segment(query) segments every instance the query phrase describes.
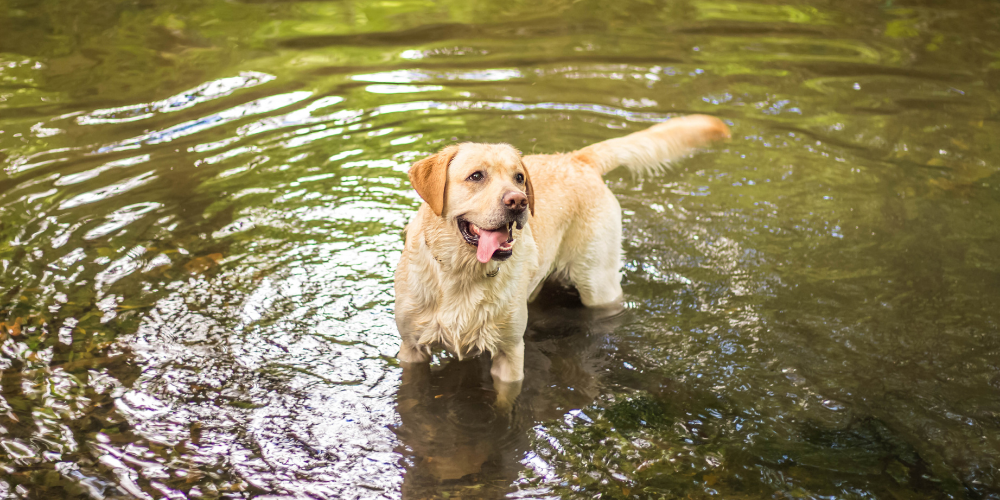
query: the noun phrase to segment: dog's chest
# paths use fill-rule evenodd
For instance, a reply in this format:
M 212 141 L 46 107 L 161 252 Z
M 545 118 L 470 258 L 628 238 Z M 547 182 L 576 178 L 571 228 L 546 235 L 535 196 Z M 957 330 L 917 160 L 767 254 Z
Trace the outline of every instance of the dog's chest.
M 518 297 L 515 287 L 500 280 L 493 283 L 494 277 L 474 283 L 462 283 L 442 291 L 434 305 L 430 310 L 432 316 L 427 324 L 430 335 L 421 335 L 421 343 L 435 344 L 461 356 L 473 356 L 486 351 L 494 351 L 497 345 L 507 340 L 511 333 L 512 316 L 517 306 L 516 301 Z
M 523 335 L 527 316 L 527 284 L 536 267 L 533 259 L 536 249 L 526 226 L 512 258 L 500 263 L 499 271 L 492 277 L 495 261 L 484 267 L 476 261 L 476 255 L 465 247 L 464 241 L 456 246 L 440 245 L 432 251 L 426 239 L 414 240 L 415 244 L 406 260 L 404 283 L 397 282 L 397 324 L 401 328 L 400 333 L 414 344 L 446 349 L 462 357 L 475 355 L 488 351 L 496 353 L 499 348 L 518 343 Z
M 438 268 L 433 259 L 416 259 L 408 277 L 408 289 L 420 293 L 408 293 L 405 311 L 410 320 L 406 322 L 415 343 L 445 349 L 461 357 L 472 356 L 488 351 L 497 353 L 497 348 L 520 338 L 524 331 L 517 331 L 515 316 L 526 308 L 523 279 L 524 267 L 522 260 L 516 257 L 501 264 L 500 272 L 494 277 L 488 277 L 488 269 L 473 262 L 459 262 L 447 268 Z

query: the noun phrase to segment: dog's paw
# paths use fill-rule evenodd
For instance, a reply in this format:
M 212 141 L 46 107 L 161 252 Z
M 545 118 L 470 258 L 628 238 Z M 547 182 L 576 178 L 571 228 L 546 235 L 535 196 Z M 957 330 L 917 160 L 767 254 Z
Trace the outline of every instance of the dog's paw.
M 494 378 L 494 388 L 497 394 L 494 407 L 498 413 L 509 415 L 512 411 L 517 398 L 521 391 L 522 385 L 522 381 L 506 382 Z
M 429 349 L 426 349 L 426 346 L 414 346 L 404 343 L 400 349 L 396 356 L 401 362 L 408 363 L 428 363 L 431 359 L 431 354 Z

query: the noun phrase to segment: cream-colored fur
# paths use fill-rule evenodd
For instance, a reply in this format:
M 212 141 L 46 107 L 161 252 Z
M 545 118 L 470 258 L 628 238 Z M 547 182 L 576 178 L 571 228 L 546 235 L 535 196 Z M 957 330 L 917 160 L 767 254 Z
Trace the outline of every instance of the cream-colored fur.
M 433 349 L 443 348 L 461 357 L 487 352 L 492 354 L 492 374 L 496 384 L 515 384 L 523 378 L 523 335 L 527 320 L 527 304 L 551 275 L 565 279 L 578 289 L 583 304 L 589 307 L 616 307 L 621 303 L 621 207 L 600 176 L 622 165 L 639 174 L 656 173 L 668 162 L 691 152 L 694 148 L 730 135 L 727 126 L 716 118 L 699 114 L 670 120 L 637 133 L 597 143 L 572 153 L 523 156 L 510 145 L 465 143 L 448 148 L 414 165 L 410 179 L 425 202 L 407 227 L 405 245 L 395 276 L 395 315 L 402 342 L 398 358 L 405 363 L 428 362 Z M 514 229 L 513 256 L 502 262 L 492 260 L 483 265 L 476 259 L 476 248 L 467 242 L 459 230 L 460 217 L 482 228 L 499 227 L 514 218 L 504 204 L 504 195 L 515 192 L 527 195 L 532 208 L 520 215 L 524 229 Z M 469 180 L 475 171 L 484 174 L 483 180 Z M 519 183 L 518 173 L 529 177 Z

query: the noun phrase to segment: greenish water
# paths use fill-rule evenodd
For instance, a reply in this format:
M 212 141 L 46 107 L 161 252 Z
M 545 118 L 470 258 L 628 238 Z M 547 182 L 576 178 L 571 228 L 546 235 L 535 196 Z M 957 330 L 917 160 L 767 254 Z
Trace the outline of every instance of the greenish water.
M 501 498 L 1000 498 L 1000 4 L 991 1 L 748 1 L 636 0 L 444 1 L 0 0 L 0 498 Z M 734 139 L 677 164 L 673 173 L 641 181 L 617 171 L 607 177 L 624 210 L 626 314 L 610 319 L 591 318 L 566 290 L 548 290 L 531 310 L 524 389 L 510 417 L 491 411 L 492 387 L 485 362 L 438 359 L 429 371 L 401 376 L 392 313 L 392 278 L 404 224 L 419 204 L 405 177 L 410 162 L 454 141 L 506 141 L 526 152 L 566 152 L 682 113 L 718 115 L 731 125 Z

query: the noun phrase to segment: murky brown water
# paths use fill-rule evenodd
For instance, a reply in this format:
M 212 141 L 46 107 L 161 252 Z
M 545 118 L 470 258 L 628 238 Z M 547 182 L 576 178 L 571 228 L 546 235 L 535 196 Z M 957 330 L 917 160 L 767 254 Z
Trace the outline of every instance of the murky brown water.
M 0 498 L 380 498 L 705 498 L 1000 498 L 1000 5 L 995 2 L 873 1 L 446 1 L 0 0 Z M 531 310 L 525 387 L 511 416 L 492 412 L 492 385 L 483 362 L 443 359 L 404 378 L 393 357 L 399 345 L 392 319 L 392 275 L 405 222 L 419 204 L 404 175 L 411 161 L 455 140 L 507 141 L 527 152 L 563 151 L 634 131 L 675 114 L 712 113 L 731 123 L 735 139 L 678 164 L 673 174 L 641 181 L 617 171 L 607 180 L 624 208 L 627 313 L 611 319 L 590 318 L 567 291 L 549 290 Z

